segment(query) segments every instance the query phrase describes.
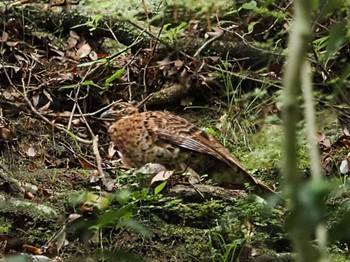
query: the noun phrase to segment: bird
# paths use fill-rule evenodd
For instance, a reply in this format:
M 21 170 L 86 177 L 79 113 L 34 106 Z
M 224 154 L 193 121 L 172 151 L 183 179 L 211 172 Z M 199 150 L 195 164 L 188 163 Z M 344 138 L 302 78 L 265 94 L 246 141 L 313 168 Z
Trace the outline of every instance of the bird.
M 220 142 L 200 128 L 190 122 L 184 118 L 166 111 L 150 111 L 140 112 L 138 108 L 127 102 L 117 102 L 109 109 L 101 114 L 101 118 L 110 119 L 115 122 L 109 126 L 108 131 L 110 139 L 114 144 L 124 166 L 132 168 L 139 168 L 149 163 L 154 163 L 162 165 L 167 170 L 180 170 L 184 171 L 187 167 L 200 175 L 206 174 L 216 183 L 220 186 L 235 189 L 244 189 L 257 187 L 265 192 L 275 193 L 271 188 L 245 170 L 241 164 Z

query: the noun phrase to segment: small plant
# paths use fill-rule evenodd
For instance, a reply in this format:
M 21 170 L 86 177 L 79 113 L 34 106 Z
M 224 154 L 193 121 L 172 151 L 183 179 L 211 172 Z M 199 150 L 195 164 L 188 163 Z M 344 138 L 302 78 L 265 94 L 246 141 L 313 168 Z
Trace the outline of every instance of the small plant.
M 166 32 L 162 34 L 162 38 L 163 40 L 169 42 L 167 43 L 173 44 L 177 42 L 179 38 L 179 36 L 183 33 L 184 29 L 187 25 L 187 23 L 183 22 L 182 21 L 179 25 L 173 28 L 168 29 L 171 25 L 172 24 L 167 24 L 163 26 L 163 31 L 165 31 Z
M 102 15 L 94 15 L 96 16 L 92 16 L 88 22 L 71 27 L 74 28 L 72 29 L 85 26 L 89 27 L 89 31 L 94 31 L 96 30 L 98 26 L 100 21 L 103 17 Z
M 52 176 L 50 176 L 50 179 L 52 183 L 55 183 L 58 177 L 58 172 L 57 168 L 54 168 L 52 174 Z
M 235 258 L 236 252 L 238 247 L 242 244 L 242 240 L 240 239 L 234 240 L 230 243 L 226 243 L 226 242 L 222 235 L 218 233 L 214 233 L 213 236 L 209 236 L 209 244 L 213 262 L 216 261 L 228 262 L 231 261 L 231 262 L 236 261 Z M 214 245 L 218 246 L 218 248 L 214 248 Z

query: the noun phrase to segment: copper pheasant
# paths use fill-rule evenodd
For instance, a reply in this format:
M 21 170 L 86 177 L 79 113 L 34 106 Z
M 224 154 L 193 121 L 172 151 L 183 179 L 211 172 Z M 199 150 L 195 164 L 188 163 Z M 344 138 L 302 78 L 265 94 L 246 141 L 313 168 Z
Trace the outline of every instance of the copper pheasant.
M 160 164 L 168 170 L 182 169 L 185 166 L 190 168 L 199 174 L 208 174 L 214 181 L 220 185 L 232 188 L 244 188 L 247 184 L 261 188 L 266 191 L 275 192 L 262 182 L 251 175 L 243 168 L 237 159 L 233 157 L 227 149 L 214 138 L 182 117 L 167 112 L 155 111 L 139 112 L 137 108 L 128 103 L 121 102 L 116 104 L 111 108 L 100 116 L 105 117 L 113 118 L 116 122 L 111 125 L 108 131 L 111 139 L 118 151 L 124 165 L 130 167 L 140 167 L 148 163 L 155 163 Z

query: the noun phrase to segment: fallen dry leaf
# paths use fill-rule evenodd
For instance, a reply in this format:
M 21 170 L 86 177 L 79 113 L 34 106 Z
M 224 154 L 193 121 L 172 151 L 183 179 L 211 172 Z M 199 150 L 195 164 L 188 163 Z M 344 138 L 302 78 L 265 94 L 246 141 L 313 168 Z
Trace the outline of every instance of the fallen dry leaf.
M 78 49 L 76 53 L 78 59 L 80 59 L 88 56 L 90 53 L 92 49 L 88 43 L 86 43 Z
M 162 182 L 168 180 L 174 173 L 174 171 L 162 171 L 158 173 L 152 178 L 150 185 L 151 185 L 157 182 Z

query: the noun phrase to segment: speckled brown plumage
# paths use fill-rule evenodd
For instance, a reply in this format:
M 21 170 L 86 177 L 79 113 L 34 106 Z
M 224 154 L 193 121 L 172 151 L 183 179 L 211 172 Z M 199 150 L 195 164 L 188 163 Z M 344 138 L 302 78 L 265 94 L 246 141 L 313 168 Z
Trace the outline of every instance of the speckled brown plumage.
M 104 113 L 103 116 L 111 116 L 117 121 L 109 127 L 109 134 L 111 139 L 114 143 L 123 161 L 124 165 L 131 167 L 140 167 L 148 163 L 157 163 L 162 165 L 168 169 L 183 169 L 184 166 L 188 166 L 199 174 L 208 174 L 213 180 L 221 185 L 226 186 L 244 188 L 244 184 L 248 183 L 252 186 L 256 185 L 261 188 L 272 192 L 274 191 L 257 179 L 251 176 L 241 165 L 237 159 L 232 156 L 228 150 L 215 139 L 185 119 L 167 112 L 157 111 L 151 111 L 139 113 L 136 108 L 127 103 L 117 103 L 113 108 Z

